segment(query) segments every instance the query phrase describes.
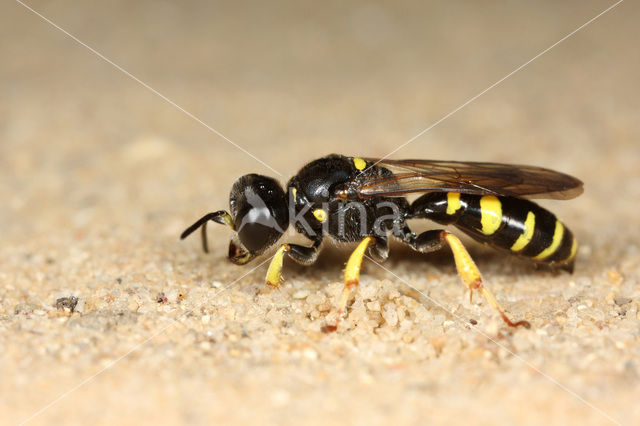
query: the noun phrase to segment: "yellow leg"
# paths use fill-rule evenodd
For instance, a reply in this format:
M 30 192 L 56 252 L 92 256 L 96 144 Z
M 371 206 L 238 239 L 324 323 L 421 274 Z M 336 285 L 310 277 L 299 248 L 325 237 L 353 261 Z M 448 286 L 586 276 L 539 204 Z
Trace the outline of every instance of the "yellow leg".
M 282 244 L 278 249 L 275 254 L 271 261 L 267 272 L 266 279 L 266 284 L 275 287 L 280 287 L 284 255 L 289 252 L 290 248 L 289 244 Z
M 445 231 L 443 231 L 440 238 L 448 243 L 453 253 L 458 273 L 462 279 L 464 283 L 470 290 L 470 299 L 474 290 L 479 290 L 492 307 L 497 310 L 505 323 L 512 327 L 523 326 L 528 329 L 531 325 L 526 321 L 522 320 L 514 323 L 506 316 L 503 309 L 498 303 L 488 288 L 483 285 L 482 278 L 477 267 L 467 251 L 461 242 L 456 236 Z
M 345 284 L 338 307 L 338 312 L 340 315 L 344 313 L 347 304 L 351 289 L 359 285 L 359 277 L 362 263 L 367 247 L 376 241 L 374 237 L 369 236 L 364 238 L 350 256 L 346 265 L 344 276 Z

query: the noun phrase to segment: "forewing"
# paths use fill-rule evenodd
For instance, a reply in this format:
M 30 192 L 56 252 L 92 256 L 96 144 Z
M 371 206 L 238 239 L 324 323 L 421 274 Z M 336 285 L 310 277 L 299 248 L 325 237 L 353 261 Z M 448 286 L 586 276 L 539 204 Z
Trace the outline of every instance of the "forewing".
M 581 194 L 583 183 L 574 177 L 548 169 L 532 166 L 482 162 L 468 162 L 425 160 L 379 160 L 370 158 L 366 160 L 393 172 L 392 176 L 375 177 L 364 179 L 356 184 L 356 190 L 362 198 L 377 196 L 400 196 L 411 193 L 420 193 L 444 191 L 483 195 L 497 195 L 530 198 L 571 199 Z

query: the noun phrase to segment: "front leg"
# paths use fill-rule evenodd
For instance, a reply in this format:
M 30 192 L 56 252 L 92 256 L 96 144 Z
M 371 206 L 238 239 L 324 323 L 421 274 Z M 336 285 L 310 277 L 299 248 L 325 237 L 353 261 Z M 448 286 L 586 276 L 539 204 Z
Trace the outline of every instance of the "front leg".
M 280 246 L 272 259 L 267 272 L 266 279 L 266 284 L 275 287 L 279 287 L 281 280 L 284 255 L 286 255 L 301 264 L 308 265 L 314 263 L 317 259 L 322 241 L 323 240 L 319 239 L 314 241 L 313 245 L 309 247 L 293 244 L 285 243 Z

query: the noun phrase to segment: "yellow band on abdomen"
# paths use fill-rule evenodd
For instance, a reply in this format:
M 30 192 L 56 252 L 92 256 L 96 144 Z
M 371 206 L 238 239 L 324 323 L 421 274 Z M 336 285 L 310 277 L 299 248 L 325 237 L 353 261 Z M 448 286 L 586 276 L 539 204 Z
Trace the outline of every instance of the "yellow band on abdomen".
M 502 205 L 499 199 L 494 196 L 484 196 L 480 198 L 481 221 L 481 232 L 486 235 L 492 235 L 499 229 L 502 223 Z
M 517 252 L 522 250 L 530 243 L 533 236 L 535 225 L 535 215 L 533 212 L 529 211 L 525 220 L 523 232 L 510 248 L 513 251 Z
M 533 258 L 541 260 L 546 258 L 553 254 L 558 248 L 562 241 L 564 233 L 564 227 L 562 223 L 558 220 L 556 220 L 556 224 L 551 244 L 545 249 Z
M 452 215 L 456 213 L 461 207 L 460 197 L 460 193 L 453 192 L 449 192 L 448 194 L 447 192 L 447 207 L 446 212 L 448 215 Z

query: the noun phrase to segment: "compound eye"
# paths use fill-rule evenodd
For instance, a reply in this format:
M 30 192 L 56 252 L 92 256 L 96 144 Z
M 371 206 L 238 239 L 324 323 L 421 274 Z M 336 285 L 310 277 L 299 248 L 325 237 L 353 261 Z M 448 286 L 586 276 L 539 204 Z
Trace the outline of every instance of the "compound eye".
M 243 222 L 241 226 L 238 230 L 238 236 L 244 247 L 251 252 L 258 252 L 272 244 L 272 240 L 278 238 L 280 234 L 279 232 L 275 232 L 274 228 L 265 222 Z
M 253 254 L 259 254 L 276 242 L 288 226 L 288 211 L 285 193 L 277 182 L 273 178 L 252 174 L 241 177 L 233 185 L 230 197 L 230 206 L 238 236 L 243 246 Z

